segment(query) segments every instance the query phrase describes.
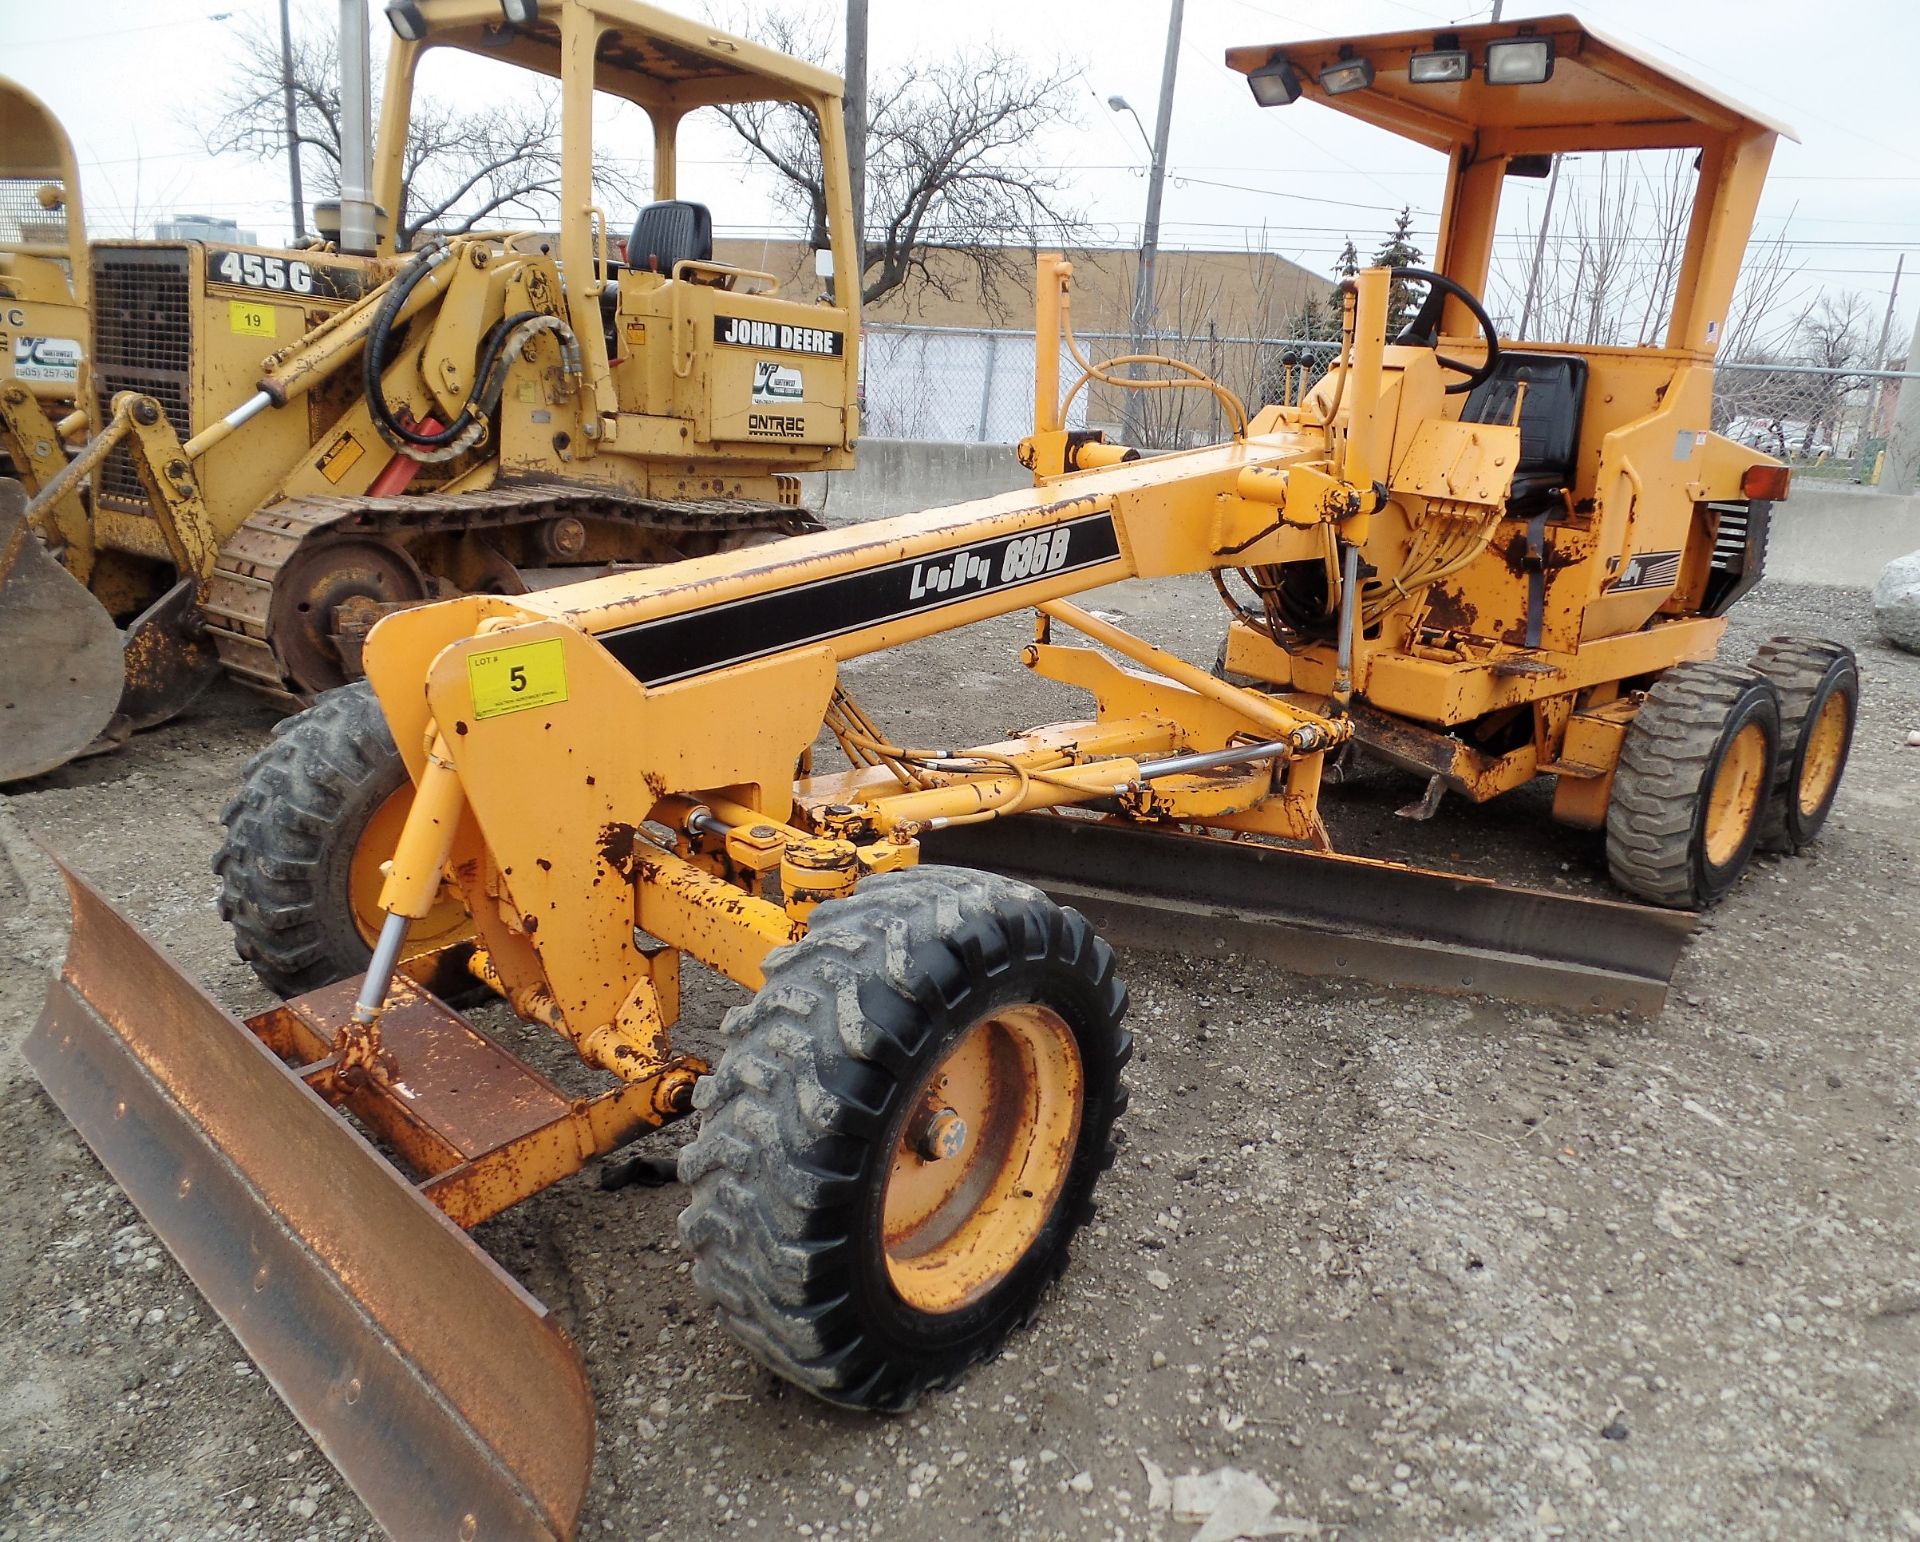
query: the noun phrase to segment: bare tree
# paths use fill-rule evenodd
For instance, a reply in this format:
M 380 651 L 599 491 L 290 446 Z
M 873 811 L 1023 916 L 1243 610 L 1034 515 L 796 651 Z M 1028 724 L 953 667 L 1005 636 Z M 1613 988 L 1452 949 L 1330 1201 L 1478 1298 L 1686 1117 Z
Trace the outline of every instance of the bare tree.
M 397 246 L 406 250 L 423 231 L 459 232 L 515 218 L 549 221 L 557 217 L 560 170 L 560 119 L 556 92 L 542 85 L 474 109 L 459 109 L 415 91 L 403 166 L 401 208 L 395 212 Z M 277 31 L 257 20 L 239 29 L 242 60 L 230 84 L 214 97 L 218 115 L 203 133 L 211 153 L 240 152 L 266 159 L 287 154 L 282 57 Z M 318 153 L 318 184 L 326 195 L 338 193 L 341 155 L 338 43 L 324 18 L 308 12 L 299 17 L 292 38 L 290 75 L 295 98 L 297 130 L 310 176 Z M 596 161 L 595 178 L 610 190 L 632 198 L 630 179 L 613 164 Z
M 1548 230 L 1547 255 L 1536 285 L 1531 335 L 1587 345 L 1651 345 L 1664 335 L 1683 257 L 1696 178 L 1689 152 L 1605 152 L 1577 157 L 1592 185 L 1571 194 L 1555 207 Z M 1502 320 L 1517 314 L 1533 268 L 1535 241 L 1530 237 L 1499 254 L 1489 281 L 1489 308 Z
M 966 51 L 923 58 L 875 75 L 868 84 L 867 177 L 860 299 L 868 304 L 912 281 L 951 298 L 959 276 L 970 273 L 991 306 L 1002 285 L 1024 286 L 1031 275 L 1030 252 L 1044 242 L 1070 244 L 1082 223 L 1064 199 L 1065 174 L 1032 168 L 1032 140 L 1050 125 L 1073 121 L 1072 88 L 1080 74 L 1061 65 L 1038 67 L 995 42 Z M 794 104 L 753 103 L 719 108 L 745 145 L 776 174 L 781 198 L 817 249 L 828 244 L 827 212 L 818 121 Z M 776 11 L 748 28 L 767 46 L 833 68 L 835 35 L 819 16 Z M 965 256 L 963 265 L 928 261 L 936 247 Z

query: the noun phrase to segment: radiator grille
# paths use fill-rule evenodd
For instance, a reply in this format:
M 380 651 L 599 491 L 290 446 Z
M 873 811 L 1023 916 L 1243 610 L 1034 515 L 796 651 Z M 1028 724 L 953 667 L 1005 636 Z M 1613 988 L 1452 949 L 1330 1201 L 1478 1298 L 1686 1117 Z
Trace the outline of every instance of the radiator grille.
M 144 249 L 96 248 L 94 260 L 94 366 L 101 420 L 105 421 L 115 393 L 132 390 L 156 398 L 182 440 L 191 436 L 189 397 L 191 354 L 189 252 L 185 247 Z M 114 450 L 99 471 L 99 495 L 105 505 L 137 512 L 147 510 L 147 499 L 125 445 Z

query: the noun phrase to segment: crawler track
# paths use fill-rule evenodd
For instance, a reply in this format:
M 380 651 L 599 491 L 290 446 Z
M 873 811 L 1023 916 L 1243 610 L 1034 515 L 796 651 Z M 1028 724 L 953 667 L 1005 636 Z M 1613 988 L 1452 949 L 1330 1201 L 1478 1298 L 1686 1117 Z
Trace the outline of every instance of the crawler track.
M 626 526 L 636 537 L 629 561 L 662 561 L 731 548 L 758 536 L 799 534 L 819 527 L 805 508 L 749 499 L 660 500 L 608 489 L 547 482 L 516 482 L 469 493 L 362 498 L 305 497 L 283 500 L 254 514 L 236 530 L 221 550 L 203 608 L 223 669 L 237 681 L 289 707 L 305 706 L 312 698 L 296 683 L 277 632 L 284 620 L 275 610 L 276 587 L 290 562 L 317 543 L 344 536 L 398 543 L 417 535 L 498 531 L 566 516 Z

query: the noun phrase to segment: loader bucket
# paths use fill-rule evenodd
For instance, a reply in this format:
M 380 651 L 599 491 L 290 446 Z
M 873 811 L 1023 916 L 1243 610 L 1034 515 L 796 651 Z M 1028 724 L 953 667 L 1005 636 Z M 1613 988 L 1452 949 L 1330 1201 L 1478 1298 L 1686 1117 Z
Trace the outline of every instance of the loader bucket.
M 0 660 L 0 784 L 41 774 L 72 760 L 105 730 L 120 703 L 124 679 L 122 640 L 110 616 L 89 591 L 55 560 L 25 520 L 25 491 L 13 480 L 0 478 Z
M 69 953 L 25 1050 L 38 1078 L 384 1529 L 397 1538 L 571 1538 L 590 1474 L 595 1405 L 579 1357 L 547 1311 L 431 1204 L 348 1123 L 63 863 L 74 915 Z

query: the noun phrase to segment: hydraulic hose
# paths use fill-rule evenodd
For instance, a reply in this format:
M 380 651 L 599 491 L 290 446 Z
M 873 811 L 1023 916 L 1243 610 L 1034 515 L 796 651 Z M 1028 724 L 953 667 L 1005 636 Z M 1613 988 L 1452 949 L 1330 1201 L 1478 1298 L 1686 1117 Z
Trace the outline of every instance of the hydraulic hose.
M 474 384 L 459 413 L 443 429 L 423 430 L 399 421 L 384 393 L 382 377 L 390 359 L 393 323 L 411 292 L 428 273 L 449 255 L 448 247 L 442 242 L 430 249 L 389 287 L 373 316 L 363 354 L 363 388 L 374 427 L 391 449 L 423 464 L 447 461 L 463 453 L 481 438 L 504 383 L 505 366 L 512 353 L 541 332 L 555 332 L 570 363 L 577 371 L 577 341 L 563 319 L 540 312 L 523 311 L 504 318 L 490 329 L 475 371 Z

